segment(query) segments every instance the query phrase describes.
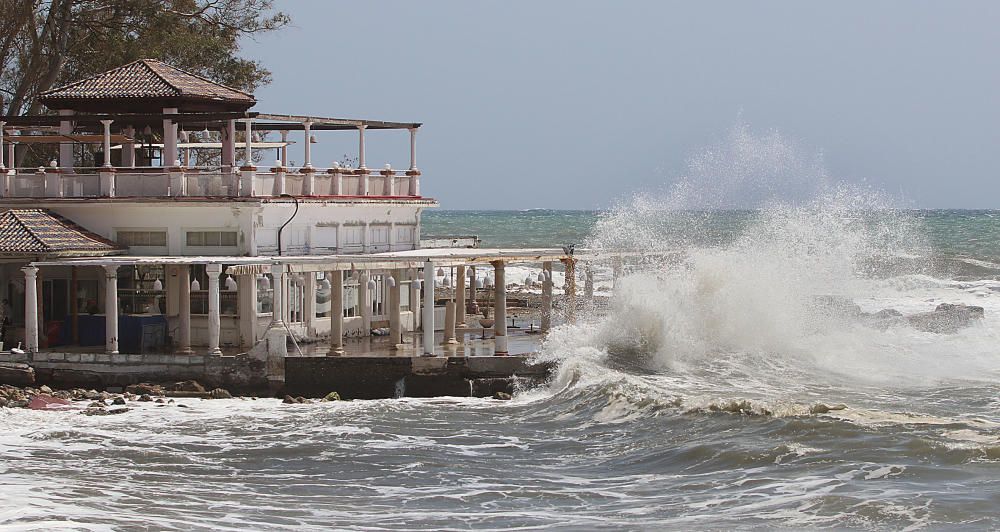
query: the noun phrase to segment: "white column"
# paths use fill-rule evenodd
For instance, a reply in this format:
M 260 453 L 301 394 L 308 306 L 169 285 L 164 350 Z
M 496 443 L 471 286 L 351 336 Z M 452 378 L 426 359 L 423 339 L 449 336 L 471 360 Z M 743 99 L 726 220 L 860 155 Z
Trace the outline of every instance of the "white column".
M 434 283 L 435 279 L 434 264 L 430 261 L 424 262 L 424 280 L 423 284 L 424 290 L 423 314 L 422 321 L 423 340 L 424 356 L 434 356 Z
M 59 166 L 69 173 L 73 172 L 74 161 L 73 150 L 73 143 L 68 140 L 62 140 L 59 145 Z M 73 131 L 73 122 L 67 118 L 60 121 L 59 132 L 62 135 L 71 135 Z M 59 110 L 58 115 L 65 117 L 72 117 L 75 111 L 69 110 Z
M 283 297 L 284 279 L 283 265 L 272 265 L 272 311 L 273 321 L 278 325 L 283 327 L 284 319 Z
M 178 281 L 179 325 L 179 335 L 178 348 L 181 353 L 192 354 L 191 343 L 191 289 L 190 266 L 185 264 L 178 266 L 178 273 L 177 277 Z
M 252 151 L 252 119 L 245 119 L 245 157 L 244 166 L 248 167 L 253 166 Z
M 416 136 L 417 128 L 409 128 L 410 136 L 410 163 L 409 170 L 417 170 L 416 161 Z
M 567 323 L 574 323 L 576 311 L 576 263 L 575 259 L 562 259 L 565 269 L 565 276 L 564 291 L 566 303 L 566 309 L 565 314 Z
M 236 155 L 235 147 L 236 131 L 236 121 L 231 119 L 226 121 L 225 126 L 220 135 L 222 146 L 221 160 L 224 171 L 227 166 L 231 173 L 235 167 Z
M 117 276 L 117 266 L 113 265 L 105 265 L 106 286 L 105 301 L 106 341 L 106 352 L 109 354 L 117 354 L 119 350 L 118 333 L 118 299 Z
M 100 121 L 103 126 L 103 139 L 104 167 L 112 167 L 111 160 L 111 142 L 110 138 L 111 134 L 110 129 L 113 120 L 103 119 Z
M 456 324 L 464 328 L 466 320 L 466 294 L 465 290 L 466 276 L 466 267 L 460 264 L 456 269 L 454 282 L 455 288 L 456 316 Z
M 123 142 L 122 147 L 122 166 L 130 168 L 135 166 L 135 146 L 133 140 L 128 140 Z M 135 129 L 133 126 L 129 126 L 124 130 L 124 134 L 130 139 L 135 139 Z
M 419 284 L 419 274 L 416 268 L 410 270 L 409 275 L 411 282 L 409 288 L 409 297 L 412 322 L 411 331 L 416 331 L 420 325 L 420 321 L 421 315 L 420 311 L 421 307 Z
M 393 350 L 402 348 L 401 303 L 401 284 L 404 278 L 402 269 L 396 269 L 391 272 L 392 278 L 389 291 L 389 300 L 390 336 L 389 341 Z
M 469 298 L 474 307 L 478 307 L 477 300 L 476 273 L 476 266 L 470 266 L 471 275 L 469 279 Z
M 37 277 L 38 267 L 27 266 L 22 268 L 25 278 L 25 333 L 26 351 L 33 353 L 38 351 L 39 340 Z
M 443 340 L 442 345 L 450 345 L 457 344 L 455 329 L 456 312 L 455 311 L 455 300 L 447 300 L 445 304 L 445 320 L 443 330 Z
M 543 333 L 548 331 L 551 327 L 552 304 L 553 300 L 552 295 L 553 286 L 552 279 L 552 262 L 543 262 L 543 274 L 544 278 L 542 284 L 542 308 L 540 329 Z
M 222 264 L 208 264 L 206 268 L 209 289 L 208 298 L 208 355 L 221 355 L 220 342 L 221 325 L 220 304 L 220 281 L 219 277 L 222 271 Z
M 280 131 L 282 146 L 280 149 L 280 161 L 282 167 L 287 167 L 288 163 L 287 154 L 288 131 Z
M 358 298 L 362 319 L 362 336 L 369 336 L 371 331 L 372 311 L 368 283 L 370 279 L 368 272 L 366 271 L 359 276 Z
M 505 266 L 503 261 L 493 261 L 495 272 L 495 285 L 494 289 L 496 294 L 495 301 L 494 321 L 495 351 L 495 356 L 503 356 L 508 354 L 507 328 L 506 321 L 506 299 Z
M 358 125 L 359 135 L 359 157 L 358 168 L 366 168 L 365 159 L 365 130 L 367 127 L 367 125 Z
M 330 297 L 331 311 L 330 355 L 341 355 L 344 353 L 343 342 L 343 276 L 342 271 L 337 270 L 329 272 L 331 287 L 331 299 Z
M 311 159 L 311 137 L 310 135 L 312 122 L 310 121 L 303 122 L 304 134 L 304 160 L 303 167 L 308 168 L 312 168 Z
M 178 157 L 177 144 L 177 135 L 175 125 L 172 119 L 164 117 L 163 122 L 163 142 L 164 146 L 161 156 L 161 166 L 166 167 L 170 167 L 175 165 Z M 163 108 L 163 115 L 177 114 L 178 108 Z
M 0 121 L 0 170 L 5 169 L 4 162 L 3 139 L 3 128 L 5 124 L 5 121 Z
M 316 306 L 316 293 L 318 285 L 316 279 L 315 272 L 305 272 L 303 275 L 305 276 L 303 286 L 304 295 L 303 314 L 303 323 L 307 335 L 311 337 L 315 336 Z

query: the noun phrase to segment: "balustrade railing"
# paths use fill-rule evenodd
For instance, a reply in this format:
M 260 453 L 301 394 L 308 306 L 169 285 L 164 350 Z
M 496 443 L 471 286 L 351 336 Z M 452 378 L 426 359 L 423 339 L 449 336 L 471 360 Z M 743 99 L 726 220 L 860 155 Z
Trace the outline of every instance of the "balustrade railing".
M 325 197 L 349 196 L 390 197 L 420 197 L 419 186 L 420 172 L 390 169 L 378 170 L 363 170 L 348 168 L 315 168 L 305 169 L 277 168 L 266 171 L 245 170 L 241 171 L 216 166 L 176 168 L 150 167 L 126 168 L 76 168 L 72 172 L 49 167 L 9 169 L 0 174 L 0 198 L 27 198 L 152 197 L 235 197 L 240 196 L 271 197 L 283 194 Z

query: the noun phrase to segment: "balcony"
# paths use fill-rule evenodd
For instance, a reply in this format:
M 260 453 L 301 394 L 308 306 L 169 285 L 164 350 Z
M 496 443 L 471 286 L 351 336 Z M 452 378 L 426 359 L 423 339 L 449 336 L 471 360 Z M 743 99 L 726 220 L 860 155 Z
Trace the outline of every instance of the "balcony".
M 275 167 L 264 171 L 249 166 L 236 171 L 225 167 L 206 167 L 78 168 L 71 171 L 42 167 L 33 169 L 10 169 L 0 176 L 0 198 L 206 198 L 277 197 L 284 194 L 306 197 L 341 197 L 383 199 L 420 199 L 420 172 L 416 170 L 349 168 L 316 168 L 312 167 L 294 168 Z

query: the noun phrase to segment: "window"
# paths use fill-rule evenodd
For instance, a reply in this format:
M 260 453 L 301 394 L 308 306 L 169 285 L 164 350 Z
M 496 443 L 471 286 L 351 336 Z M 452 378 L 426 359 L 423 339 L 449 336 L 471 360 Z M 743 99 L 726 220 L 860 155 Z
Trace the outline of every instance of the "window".
M 117 231 L 117 240 L 120 245 L 130 247 L 167 247 L 167 231 Z
M 163 286 L 164 280 L 164 269 L 162 265 L 136 265 L 118 267 L 118 285 L 119 313 L 124 314 L 166 314 L 166 293 Z
M 100 306 L 99 285 L 97 280 L 77 280 L 77 292 L 75 295 L 75 303 L 78 314 L 89 314 L 91 315 L 104 313 L 104 308 Z
M 269 274 L 264 274 L 257 277 L 257 314 L 268 314 L 273 312 L 273 277 Z
M 209 247 L 235 247 L 237 244 L 237 232 L 233 231 L 190 231 L 186 233 L 186 242 L 188 246 Z
M 209 280 L 205 265 L 191 265 L 191 273 L 192 285 L 196 279 L 198 290 L 191 290 L 191 315 L 208 315 Z M 238 294 L 235 279 L 222 272 L 219 276 L 220 290 L 220 316 L 238 316 Z

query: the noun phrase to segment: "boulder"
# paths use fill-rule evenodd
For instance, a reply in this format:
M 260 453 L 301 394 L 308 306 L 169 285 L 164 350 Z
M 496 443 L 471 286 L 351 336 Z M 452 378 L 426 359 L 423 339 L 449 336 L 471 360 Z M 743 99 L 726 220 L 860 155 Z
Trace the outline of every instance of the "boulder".
M 288 395 L 285 395 L 282 401 L 283 404 L 295 404 L 296 400 L 292 397 Z
M 16 386 L 28 386 L 35 383 L 35 373 L 34 369 L 26 364 L 16 363 L 0 363 L 0 384 L 6 384 Z
M 970 326 L 974 320 L 982 319 L 984 315 L 983 307 L 960 304 L 952 304 L 944 303 L 937 306 L 934 311 L 907 316 L 906 321 L 914 328 L 925 332 L 942 333 L 953 333 L 963 328 Z
M 508 393 L 502 391 L 498 391 L 494 394 L 493 398 L 497 400 L 512 400 L 512 395 Z
M 137 384 L 133 384 L 126 387 L 125 391 L 128 393 L 138 395 L 145 395 L 156 396 L 163 395 L 163 389 L 161 386 L 148 383 L 141 383 Z
M 193 380 L 188 380 L 175 383 L 168 388 L 172 391 L 204 393 L 206 392 L 205 388 L 199 383 Z
M 29 409 L 36 410 L 47 410 L 64 408 L 72 404 L 69 400 L 42 394 L 32 397 L 27 406 Z
M 112 404 L 115 405 L 125 405 L 126 403 L 124 397 L 119 396 L 114 398 Z
M 231 399 L 232 395 L 227 390 L 220 388 L 214 388 L 210 393 L 210 398 L 215 399 Z
M 147 394 L 142 394 L 138 399 L 138 401 L 143 402 L 152 402 L 152 398 L 151 396 Z
M 341 399 L 339 393 L 335 392 L 329 392 L 323 399 L 323 401 L 340 401 Z

